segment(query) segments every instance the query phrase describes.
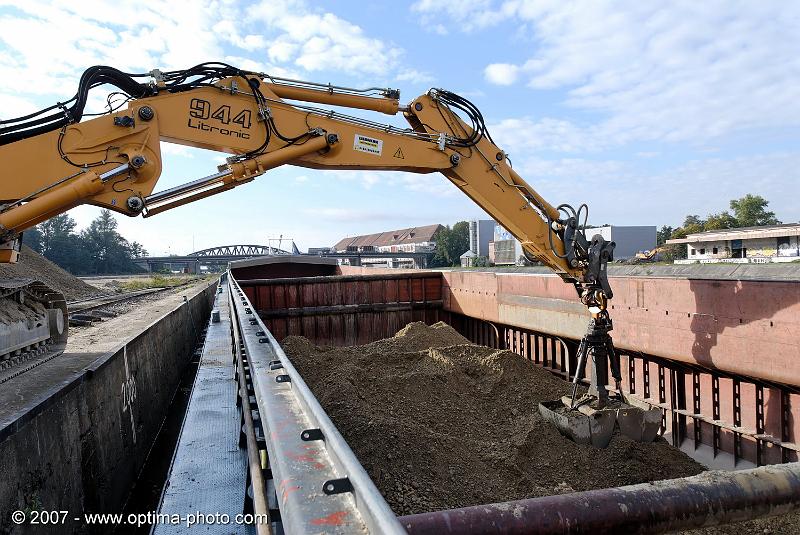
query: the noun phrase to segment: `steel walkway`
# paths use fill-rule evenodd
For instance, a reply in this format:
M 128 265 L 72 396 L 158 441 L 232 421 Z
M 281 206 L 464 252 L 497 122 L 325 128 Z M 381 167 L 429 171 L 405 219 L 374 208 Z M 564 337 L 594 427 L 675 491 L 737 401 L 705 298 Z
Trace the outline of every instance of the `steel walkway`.
M 267 330 L 238 284 L 232 277 L 223 276 L 213 309 L 219 314 L 219 322 L 209 324 L 200 364 L 169 475 L 158 512 L 161 516 L 150 532 L 157 535 L 196 532 L 223 534 L 335 534 L 365 534 L 405 535 L 405 531 L 346 443 L 273 337 Z M 270 519 L 257 525 L 237 523 L 237 517 L 254 513 Z M 172 522 L 172 515 L 180 515 L 181 522 Z
M 253 526 L 236 525 L 236 515 L 243 513 L 247 480 L 247 460 L 245 450 L 239 448 L 240 416 L 237 406 L 237 387 L 232 352 L 230 311 L 227 296 L 227 282 L 221 281 L 222 292 L 217 294 L 214 309 L 219 311 L 220 322 L 210 322 L 189 404 L 158 513 L 183 515 L 180 525 L 164 522 L 155 525 L 151 533 L 159 535 L 201 531 L 210 534 L 254 534 Z M 221 515 L 227 515 L 229 523 L 219 522 L 226 518 Z M 188 526 L 192 520 L 197 522 L 193 527 Z

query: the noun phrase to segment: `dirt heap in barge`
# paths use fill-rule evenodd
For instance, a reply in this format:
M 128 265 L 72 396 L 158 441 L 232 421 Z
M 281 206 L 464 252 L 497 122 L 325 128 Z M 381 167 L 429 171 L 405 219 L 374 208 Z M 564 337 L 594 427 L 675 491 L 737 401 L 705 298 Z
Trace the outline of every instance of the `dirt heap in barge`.
M 356 347 L 318 347 L 299 335 L 284 338 L 282 346 L 397 515 L 409 514 L 631 484 L 698 474 L 705 468 L 660 438 L 651 444 L 640 444 L 617 434 L 605 450 L 578 445 L 565 438 L 542 419 L 536 408 L 540 401 L 561 397 L 570 384 L 512 353 L 474 345 L 443 322 L 432 326 L 412 322 L 391 338 Z M 800 513 L 684 532 L 694 535 L 710 535 L 751 533 L 800 534 Z
M 284 349 L 398 515 L 608 487 L 693 475 L 703 471 L 703 467 L 662 440 L 646 446 L 617 435 L 605 450 L 578 446 L 561 435 L 541 418 L 536 407 L 540 401 L 559 398 L 569 389 L 566 382 L 510 352 L 473 345 L 443 322 L 431 327 L 413 322 L 391 338 L 356 347 L 318 347 L 301 337 L 287 337 L 283 342 Z
M 391 338 L 356 347 L 316 346 L 303 337 L 290 336 L 283 340 L 282 346 L 397 515 L 401 515 L 646 482 L 699 474 L 705 468 L 660 438 L 652 444 L 639 444 L 617 434 L 607 449 L 580 446 L 563 437 L 540 417 L 536 407 L 541 400 L 560 398 L 570 386 L 565 381 L 510 352 L 474 345 L 446 324 L 411 323 Z M 800 533 L 800 514 L 795 514 L 685 532 L 697 535 L 756 533 L 779 534 Z
M 23 244 L 18 263 L 14 264 L 0 264 L 0 279 L 26 278 L 39 280 L 51 288 L 63 293 L 68 301 L 94 296 L 100 293 L 98 289 L 84 282 L 34 251 L 27 246 Z

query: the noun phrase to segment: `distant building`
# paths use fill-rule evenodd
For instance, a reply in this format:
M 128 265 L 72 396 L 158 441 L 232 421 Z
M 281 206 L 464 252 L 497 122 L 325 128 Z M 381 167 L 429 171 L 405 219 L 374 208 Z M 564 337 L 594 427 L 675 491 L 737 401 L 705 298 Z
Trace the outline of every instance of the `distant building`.
M 326 253 L 334 252 L 333 248 L 331 247 L 309 247 L 307 253 L 307 254 L 312 255 L 320 255 Z
M 690 234 L 685 238 L 668 240 L 666 244 L 687 244 L 687 260 L 676 260 L 676 263 L 715 263 L 719 262 L 750 263 L 790 262 L 800 260 L 800 223 L 718 230 Z
M 505 229 L 500 224 L 495 224 L 493 240 L 489 245 L 489 258 L 490 262 L 496 265 L 515 265 L 520 262 L 520 257 L 522 257 L 522 248 L 519 242 L 514 238 L 512 234 Z
M 600 234 L 606 241 L 615 241 L 614 259 L 626 259 L 635 256 L 637 252 L 656 248 L 656 226 L 623 226 L 611 225 L 587 229 L 584 231 L 589 241 L 596 234 Z M 490 246 L 489 260 L 496 265 L 520 265 L 525 261 L 521 245 L 510 233 L 497 223 L 494 233 L 494 239 Z
M 469 222 L 470 251 L 479 257 L 489 257 L 489 243 L 493 241 L 496 223 L 494 220 L 473 220 Z
M 333 252 L 340 253 L 426 253 L 432 256 L 435 250 L 434 236 L 443 227 L 439 224 L 408 228 L 366 235 L 343 238 L 333 248 Z M 389 257 L 374 256 L 360 258 L 361 265 L 368 265 L 396 267 L 414 267 L 420 264 L 412 258 L 404 258 L 395 254 Z
M 596 234 L 600 234 L 606 241 L 614 241 L 616 244 L 614 251 L 614 259 L 619 260 L 632 258 L 639 252 L 652 250 L 656 247 L 657 239 L 657 226 L 627 226 L 607 225 L 594 228 L 590 228 L 583 230 L 588 241 Z
M 460 263 L 461 267 L 476 267 L 476 261 L 479 256 L 471 250 L 468 250 L 460 256 Z

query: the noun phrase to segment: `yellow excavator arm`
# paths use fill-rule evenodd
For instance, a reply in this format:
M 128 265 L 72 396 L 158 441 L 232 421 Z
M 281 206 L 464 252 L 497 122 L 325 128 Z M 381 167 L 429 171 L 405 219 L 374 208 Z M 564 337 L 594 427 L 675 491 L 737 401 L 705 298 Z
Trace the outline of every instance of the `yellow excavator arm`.
M 131 216 L 147 217 L 242 185 L 273 168 L 286 164 L 318 169 L 341 169 L 401 171 L 420 173 L 440 172 L 520 241 L 526 256 L 544 264 L 575 286 L 587 306 L 603 309 L 611 293 L 605 275 L 605 263 L 612 258 L 613 244 L 596 237 L 589 243 L 580 230 L 583 206 L 576 211 L 568 205 L 552 206 L 513 170 L 506 155 L 491 139 L 478 109 L 471 102 L 445 90 L 433 89 L 402 107 L 397 90 L 386 89 L 361 90 L 276 78 L 212 62 L 183 71 L 126 74 L 108 67 L 93 67 L 85 72 L 71 106 L 60 104 L 40 113 L 0 123 L 0 167 L 4 176 L 0 186 L 0 261 L 15 261 L 15 241 L 23 230 L 81 204 L 93 204 Z M 212 175 L 165 191 L 154 192 L 161 172 L 160 141 L 230 153 L 227 163 Z M 117 85 L 124 93 L 128 107 L 88 119 L 82 114 L 88 90 L 103 83 Z M 320 108 L 316 104 L 403 115 L 410 127 L 398 128 Z
M 317 169 L 349 169 L 425 173 L 440 172 L 520 241 L 526 257 L 544 264 L 574 286 L 593 317 L 578 350 L 570 410 L 591 403 L 599 411 L 612 402 L 606 387 L 609 367 L 622 401 L 620 359 L 608 334 L 613 327 L 606 305 L 612 294 L 605 271 L 615 245 L 596 234 L 590 241 L 583 234 L 588 213 L 587 206 L 551 205 L 513 170 L 505 152 L 493 142 L 479 110 L 469 101 L 444 89 L 433 89 L 402 107 L 397 90 L 373 88 L 362 90 L 271 77 L 219 63 L 205 63 L 186 70 L 132 74 L 99 65 L 84 71 L 75 97 L 40 112 L 0 122 L 0 262 L 16 261 L 22 231 L 76 206 L 89 203 L 132 216 L 148 217 L 228 190 L 252 180 L 271 169 L 286 164 Z M 19 352 L 40 353 L 43 343 L 53 355 L 64 348 L 67 336 L 66 305 L 61 295 L 35 280 L 0 280 L 0 302 L 27 303 L 28 311 L 13 324 L 0 324 L 0 358 L 23 359 Z M 231 154 L 215 174 L 166 190 L 154 191 L 161 172 L 161 140 Z M 317 104 L 396 115 L 401 112 L 410 127 L 399 128 L 321 108 Z M 92 117 L 83 113 L 90 89 L 109 84 L 121 90 L 109 96 L 109 112 Z M 578 381 L 590 360 L 592 367 L 589 395 L 576 402 Z M 563 402 L 557 400 L 539 407 L 545 418 L 561 426 L 565 419 L 556 412 Z M 113 108 L 113 95 L 121 95 L 125 109 Z M 611 409 L 606 418 L 613 430 L 617 409 Z M 566 435 L 575 432 L 571 425 L 561 429 Z

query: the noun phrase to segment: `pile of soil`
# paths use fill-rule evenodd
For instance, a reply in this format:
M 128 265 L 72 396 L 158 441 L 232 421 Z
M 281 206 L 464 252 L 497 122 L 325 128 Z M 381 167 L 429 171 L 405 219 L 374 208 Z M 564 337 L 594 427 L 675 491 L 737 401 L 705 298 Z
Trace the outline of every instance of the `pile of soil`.
M 17 264 L 0 264 L 0 279 L 21 278 L 35 279 L 64 294 L 68 301 L 86 298 L 99 294 L 98 289 L 84 282 L 34 251 L 24 244 L 20 253 L 20 258 Z
M 511 352 L 473 345 L 444 322 L 431 327 L 416 322 L 402 329 L 395 337 L 356 347 L 318 347 L 301 337 L 287 337 L 283 342 L 284 349 L 398 515 L 623 485 L 698 474 L 703 467 L 662 440 L 647 446 L 617 435 L 607 449 L 582 447 L 565 438 L 538 414 L 538 402 L 559 398 L 569 390 L 569 384 Z
M 693 475 L 704 471 L 704 467 L 660 438 L 650 444 L 638 443 L 617 434 L 606 449 L 578 445 L 564 437 L 538 414 L 538 402 L 561 397 L 569 390 L 570 384 L 511 352 L 473 345 L 449 326 L 441 322 L 430 327 L 422 323 L 411 323 L 391 338 L 356 347 L 316 346 L 304 337 L 288 336 L 281 345 L 397 515 L 401 515 L 632 484 Z M 768 524 L 758 524 L 759 532 Z M 724 533 L 716 529 L 706 533 Z

